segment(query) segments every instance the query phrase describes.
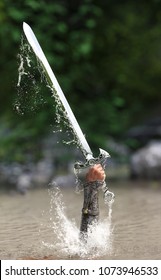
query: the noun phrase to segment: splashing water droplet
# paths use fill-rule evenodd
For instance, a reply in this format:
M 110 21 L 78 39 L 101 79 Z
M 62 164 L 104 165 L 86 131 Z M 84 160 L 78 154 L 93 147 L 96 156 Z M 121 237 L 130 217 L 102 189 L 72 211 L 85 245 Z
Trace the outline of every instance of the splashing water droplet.
M 17 113 L 22 115 L 25 113 L 33 113 L 43 105 L 47 103 L 45 99 L 44 94 L 41 93 L 42 83 L 42 75 L 40 71 L 39 70 L 37 60 L 31 48 L 22 35 L 19 54 L 17 55 L 18 61 L 18 71 L 17 92 L 17 96 L 14 98 L 16 99 L 13 105 Z M 19 108 L 18 109 L 17 104 L 19 104 Z
M 20 60 L 20 64 L 18 70 L 19 76 L 18 74 L 18 79 L 17 86 L 20 87 L 21 81 L 23 75 L 27 75 L 27 74 L 24 69 L 24 60 L 22 55 L 20 53 L 18 56 Z
M 112 211 L 111 209 L 110 216 L 102 221 L 97 225 L 93 225 L 89 230 L 88 239 L 86 244 L 80 240 L 80 231 L 76 224 L 75 220 L 68 219 L 66 212 L 66 206 L 63 201 L 63 196 L 61 191 L 59 187 L 54 183 L 53 187 L 49 191 L 50 200 L 49 219 L 49 226 L 53 234 L 53 240 L 55 241 L 50 242 L 42 241 L 43 246 L 47 247 L 48 249 L 53 250 L 58 253 L 58 257 L 66 257 L 77 256 L 81 258 L 96 258 L 104 255 L 108 253 L 110 254 L 112 250 L 112 240 L 111 217 Z
M 113 193 L 110 191 L 109 190 L 105 182 L 102 187 L 102 189 L 104 196 L 104 203 L 109 206 L 113 204 L 115 196 L 114 193 Z

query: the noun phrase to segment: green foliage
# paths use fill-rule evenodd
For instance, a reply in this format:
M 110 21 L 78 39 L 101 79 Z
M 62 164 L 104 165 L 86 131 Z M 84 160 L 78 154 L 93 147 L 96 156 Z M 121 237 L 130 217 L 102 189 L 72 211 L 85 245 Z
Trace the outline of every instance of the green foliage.
M 23 133 L 30 143 L 48 131 L 49 125 L 53 123 L 54 103 L 49 91 L 41 85 L 40 96 L 46 99 L 44 106 L 37 96 L 37 109 L 34 114 L 29 110 L 22 116 L 17 117 L 13 104 L 17 95 L 16 85 L 18 74 L 17 56 L 20 44 L 22 32 L 22 22 L 25 21 L 31 25 L 51 65 L 80 124 L 88 139 L 93 146 L 103 145 L 109 135 L 120 139 L 127 129 L 147 118 L 160 113 L 161 104 L 161 97 L 160 93 L 161 83 L 161 7 L 161 1 L 152 0 L 148 1 L 138 1 L 102 0 L 98 1 L 92 0 L 74 1 L 26 0 L 22 1 L 0 0 L 0 36 L 1 42 L 0 49 L 1 53 L 0 66 L 1 72 L 0 79 L 1 89 L 0 98 L 1 116 L 7 118 L 11 128 L 15 127 L 17 132 L 10 138 L 4 138 L 2 143 L 5 148 L 0 150 L 1 156 L 5 158 L 5 152 L 10 146 L 14 147 L 15 140 L 18 135 Z M 34 97 L 29 89 L 28 100 L 30 105 L 30 95 L 32 108 Z M 18 122 L 21 128 L 16 127 Z

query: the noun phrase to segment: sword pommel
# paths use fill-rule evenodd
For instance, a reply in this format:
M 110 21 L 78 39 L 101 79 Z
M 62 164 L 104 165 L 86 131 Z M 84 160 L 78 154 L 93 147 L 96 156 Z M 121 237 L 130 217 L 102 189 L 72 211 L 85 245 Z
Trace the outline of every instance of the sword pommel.
M 93 165 L 97 164 L 101 163 L 100 164 L 104 163 L 107 157 L 110 157 L 109 153 L 106 151 L 100 148 L 99 149 L 100 153 L 98 157 L 96 158 L 94 158 L 92 154 L 87 154 L 86 157 L 86 161 L 85 163 L 81 162 L 76 162 L 74 166 L 75 169 L 83 169 L 89 167 Z

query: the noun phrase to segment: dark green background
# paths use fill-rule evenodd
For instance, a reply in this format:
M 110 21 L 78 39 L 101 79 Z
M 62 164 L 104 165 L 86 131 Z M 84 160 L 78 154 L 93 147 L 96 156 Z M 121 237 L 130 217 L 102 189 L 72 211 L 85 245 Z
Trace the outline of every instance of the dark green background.
M 40 83 L 40 96 L 43 100 L 34 94 L 29 86 L 27 97 L 23 94 L 21 98 L 21 103 L 27 103 L 23 110 L 24 114 L 17 114 L 14 106 L 18 97 L 16 85 L 18 77 L 18 61 L 17 56 L 20 47 L 23 21 L 27 22 L 33 29 L 55 73 L 76 116 L 92 147 L 104 146 L 107 139 L 111 136 L 118 141 L 126 141 L 124 136 L 129 128 L 144 122 L 148 119 L 159 116 L 161 108 L 161 1 L 157 0 L 142 1 L 100 0 L 65 1 L 57 0 L 15 0 L 0 0 L 0 121 L 1 125 L 0 134 L 0 154 L 1 160 L 22 160 L 23 158 L 17 147 L 21 147 L 25 151 L 35 151 L 38 139 L 51 130 L 51 125 L 54 126 L 54 102 L 48 89 Z M 131 147 L 136 144 L 131 142 Z

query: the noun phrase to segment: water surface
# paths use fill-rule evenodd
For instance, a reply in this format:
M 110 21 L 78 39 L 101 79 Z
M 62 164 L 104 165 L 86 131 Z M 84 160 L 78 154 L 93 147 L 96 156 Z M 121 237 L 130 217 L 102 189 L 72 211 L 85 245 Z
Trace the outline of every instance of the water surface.
M 23 196 L 18 194 L 12 195 L 1 193 L 0 196 L 0 259 L 22 259 L 33 258 L 40 259 L 44 258 L 59 259 L 157 259 L 161 259 L 161 187 L 160 183 L 153 183 L 123 182 L 110 183 L 110 190 L 115 193 L 115 201 L 112 207 L 111 217 L 109 219 L 109 212 L 103 201 L 102 194 L 100 191 L 100 225 L 94 236 L 92 236 L 93 240 L 89 245 L 88 250 L 83 250 L 83 246 L 79 244 L 79 230 L 81 211 L 83 200 L 83 194 L 77 195 L 73 189 L 67 189 L 57 193 L 49 192 L 47 188 L 32 190 Z M 55 207 L 56 200 L 58 202 Z

